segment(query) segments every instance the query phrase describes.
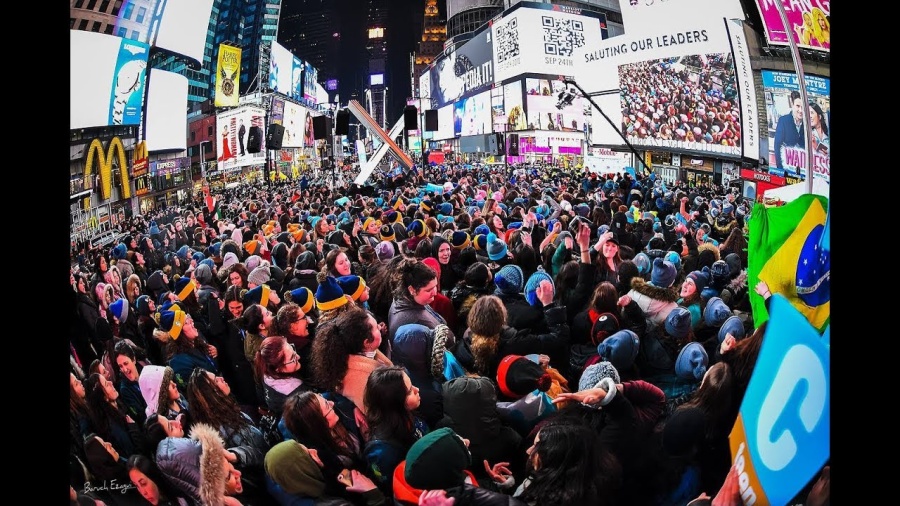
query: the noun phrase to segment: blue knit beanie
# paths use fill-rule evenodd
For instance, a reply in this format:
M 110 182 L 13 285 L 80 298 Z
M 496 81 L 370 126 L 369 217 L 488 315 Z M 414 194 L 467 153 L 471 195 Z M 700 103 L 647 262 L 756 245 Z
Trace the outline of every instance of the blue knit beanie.
M 533 306 L 539 306 L 540 302 L 537 296 L 536 291 L 542 281 L 545 280 L 549 281 L 553 289 L 553 293 L 555 298 L 555 286 L 552 277 L 542 270 L 536 270 L 529 278 L 525 286 L 525 297 L 529 304 Z
M 519 266 L 512 264 L 508 264 L 500 269 L 494 276 L 494 282 L 497 288 L 497 292 L 503 294 L 517 294 L 523 292 L 524 274 Z
M 682 379 L 698 381 L 702 379 L 706 372 L 709 360 L 707 352 L 701 344 L 697 342 L 690 342 L 681 351 L 677 357 L 675 370 L 676 376 Z
M 639 351 L 640 345 L 638 336 L 631 330 L 623 329 L 607 338 L 598 346 L 597 351 L 602 359 L 611 362 L 617 370 L 626 370 L 630 369 L 634 362 Z
M 487 251 L 489 259 L 493 261 L 497 261 L 506 257 L 508 252 L 507 246 L 505 242 L 497 237 L 494 233 L 489 233 L 487 236 Z
M 653 267 L 651 275 L 651 284 L 659 288 L 667 288 L 671 287 L 675 280 L 676 276 L 676 268 L 671 262 L 665 261 L 661 258 L 656 258 L 653 263 Z

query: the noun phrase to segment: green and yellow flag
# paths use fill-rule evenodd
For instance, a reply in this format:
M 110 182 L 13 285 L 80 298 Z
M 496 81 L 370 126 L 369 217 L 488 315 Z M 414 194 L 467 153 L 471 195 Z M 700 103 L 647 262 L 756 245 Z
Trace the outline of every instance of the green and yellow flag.
M 222 44 L 219 47 L 215 92 L 215 107 L 232 106 L 237 106 L 239 101 L 239 81 L 241 62 L 241 48 Z
M 806 194 L 781 207 L 767 208 L 758 202 L 754 207 L 748 225 L 750 233 L 748 251 L 748 279 L 754 323 L 757 327 L 769 319 L 762 297 L 756 294 L 754 288 L 760 280 L 765 281 L 773 294 L 781 294 L 820 332 L 830 323 L 830 232 L 826 229 L 828 198 L 818 195 Z

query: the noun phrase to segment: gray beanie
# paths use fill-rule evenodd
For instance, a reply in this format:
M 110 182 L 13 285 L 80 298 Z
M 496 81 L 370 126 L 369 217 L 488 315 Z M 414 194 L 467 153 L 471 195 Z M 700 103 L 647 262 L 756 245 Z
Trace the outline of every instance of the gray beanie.
M 621 382 L 619 374 L 613 364 L 607 361 L 602 361 L 588 366 L 583 372 L 579 381 L 578 387 L 578 391 L 584 391 L 595 387 L 600 380 L 607 377 L 611 378 L 616 385 Z
M 269 268 L 268 264 L 262 264 L 252 270 L 248 276 L 248 283 L 252 283 L 258 286 L 268 283 L 271 278 L 271 272 Z
M 212 282 L 213 276 L 212 272 L 209 266 L 205 264 L 200 264 L 195 268 L 194 273 L 195 279 L 200 282 L 201 285 L 208 285 Z

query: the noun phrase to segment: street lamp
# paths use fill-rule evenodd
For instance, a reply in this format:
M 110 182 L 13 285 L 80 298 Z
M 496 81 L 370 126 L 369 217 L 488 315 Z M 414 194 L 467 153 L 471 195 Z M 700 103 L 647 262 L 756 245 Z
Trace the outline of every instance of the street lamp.
M 201 177 L 206 180 L 206 175 L 205 168 L 206 164 L 205 160 L 204 145 L 209 144 L 211 149 L 212 145 L 211 141 L 200 141 L 200 163 Z

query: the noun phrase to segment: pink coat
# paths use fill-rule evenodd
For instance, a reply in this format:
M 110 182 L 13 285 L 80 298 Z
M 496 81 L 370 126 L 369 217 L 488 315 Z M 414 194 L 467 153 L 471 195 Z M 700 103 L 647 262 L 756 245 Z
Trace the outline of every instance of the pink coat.
M 371 359 L 363 355 L 350 355 L 347 360 L 347 371 L 344 376 L 340 393 L 344 396 L 351 400 L 360 411 L 365 415 L 364 398 L 365 389 L 368 378 L 372 371 L 381 366 L 393 366 L 393 363 L 380 351 L 376 351 L 375 359 Z

